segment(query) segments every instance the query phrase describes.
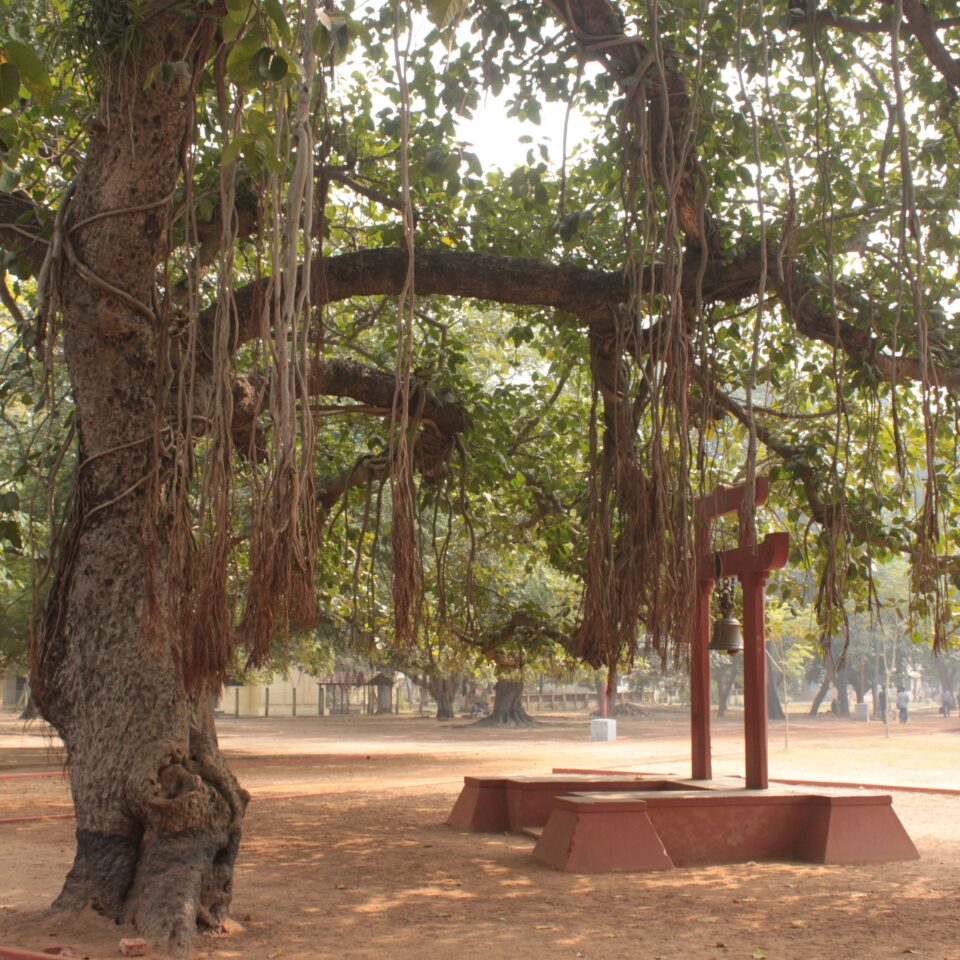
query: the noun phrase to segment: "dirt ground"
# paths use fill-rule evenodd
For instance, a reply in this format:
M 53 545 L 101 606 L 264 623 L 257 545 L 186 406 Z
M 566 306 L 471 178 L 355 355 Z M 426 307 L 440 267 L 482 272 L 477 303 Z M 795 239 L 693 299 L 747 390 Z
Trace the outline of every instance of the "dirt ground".
M 546 718 L 540 727 L 497 732 L 460 721 L 442 725 L 430 719 L 385 717 L 220 720 L 221 742 L 252 797 L 236 874 L 233 930 L 222 936 L 199 939 L 196 957 L 268 960 L 488 960 L 515 956 L 539 960 L 849 960 L 915 957 L 927 960 L 960 960 L 960 796 L 897 790 L 893 804 L 922 855 L 914 862 L 843 868 L 772 862 L 678 869 L 667 874 L 574 875 L 556 872 L 533 861 L 527 838 L 457 833 L 443 824 L 467 773 L 544 773 L 557 766 L 689 774 L 688 726 L 685 712 L 661 709 L 619 721 L 618 740 L 591 744 L 586 717 Z M 0 946 L 41 951 L 66 944 L 78 957 L 115 958 L 123 930 L 89 914 L 52 917 L 45 912 L 71 862 L 73 825 L 60 751 L 46 730 L 0 718 L 0 820 L 48 815 L 49 820 L 0 824 Z M 930 710 L 884 736 L 881 724 L 791 717 L 786 746 L 782 723 L 770 727 L 770 777 L 960 789 L 960 719 L 945 720 Z M 742 722 L 734 716 L 714 721 L 714 774 L 743 773 Z

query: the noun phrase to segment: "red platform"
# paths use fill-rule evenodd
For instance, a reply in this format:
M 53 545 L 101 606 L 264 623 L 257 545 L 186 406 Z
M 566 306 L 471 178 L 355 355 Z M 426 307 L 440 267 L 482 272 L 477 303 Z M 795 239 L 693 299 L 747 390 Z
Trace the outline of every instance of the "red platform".
M 795 860 L 826 864 L 866 863 L 916 859 L 920 856 L 893 810 L 890 795 L 860 793 L 844 796 L 740 790 L 709 791 L 637 792 L 614 794 L 577 794 L 557 798 L 553 811 L 534 849 L 534 857 L 556 868 L 576 872 L 640 871 L 698 864 L 716 864 L 760 860 Z
M 447 821 L 451 827 L 476 832 L 521 832 L 524 827 L 537 827 L 546 824 L 558 796 L 575 793 L 676 790 L 699 789 L 696 785 L 683 781 L 635 776 L 554 775 L 535 777 L 465 777 L 463 789 Z
M 535 858 L 558 869 L 581 873 L 661 870 L 678 866 L 764 860 L 792 860 L 828 864 L 880 862 L 915 859 L 919 855 L 893 809 L 890 795 L 860 791 L 846 795 L 813 794 L 792 790 L 717 789 L 709 785 L 662 778 L 558 775 L 541 777 L 468 777 L 448 821 L 451 826 L 478 832 L 529 832 L 539 836 L 534 851 Z

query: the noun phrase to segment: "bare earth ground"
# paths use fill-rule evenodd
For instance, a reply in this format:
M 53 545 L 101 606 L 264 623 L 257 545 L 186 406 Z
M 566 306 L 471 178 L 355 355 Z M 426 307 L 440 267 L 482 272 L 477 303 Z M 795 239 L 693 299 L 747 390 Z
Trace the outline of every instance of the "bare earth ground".
M 495 732 L 460 721 L 448 724 L 417 718 L 222 719 L 221 742 L 252 797 L 237 871 L 233 931 L 199 940 L 196 957 L 349 960 L 495 960 L 502 957 L 599 960 L 881 960 L 911 956 L 928 960 L 960 960 L 960 796 L 896 791 L 894 806 L 923 856 L 919 862 L 843 868 L 774 863 L 679 869 L 668 874 L 583 876 L 556 872 L 530 859 L 531 841 L 518 837 L 460 834 L 443 825 L 466 773 L 548 773 L 554 766 L 689 773 L 686 713 L 659 708 L 639 718 L 620 719 L 617 742 L 590 743 L 586 717 L 551 718 L 529 730 Z M 960 722 L 928 711 L 884 737 L 881 726 L 831 718 L 791 718 L 787 749 L 781 724 L 771 726 L 770 776 L 960 789 Z M 0 946 L 36 950 L 69 944 L 77 956 L 115 958 L 123 930 L 89 914 L 54 918 L 45 912 L 71 862 L 73 823 L 67 818 L 20 824 L 0 823 Z M 63 758 L 48 733 L 5 716 L 0 721 L 0 819 L 70 813 L 67 782 L 60 776 L 9 778 L 10 773 L 60 771 Z M 742 723 L 736 716 L 714 721 L 714 774 L 742 773 Z

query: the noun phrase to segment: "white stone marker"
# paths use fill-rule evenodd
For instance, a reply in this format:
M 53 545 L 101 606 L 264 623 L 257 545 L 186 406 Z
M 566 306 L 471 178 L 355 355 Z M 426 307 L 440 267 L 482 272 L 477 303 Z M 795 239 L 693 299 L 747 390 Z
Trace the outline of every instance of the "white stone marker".
M 616 720 L 608 718 L 599 718 L 590 720 L 591 730 L 591 741 L 611 741 L 616 739 Z

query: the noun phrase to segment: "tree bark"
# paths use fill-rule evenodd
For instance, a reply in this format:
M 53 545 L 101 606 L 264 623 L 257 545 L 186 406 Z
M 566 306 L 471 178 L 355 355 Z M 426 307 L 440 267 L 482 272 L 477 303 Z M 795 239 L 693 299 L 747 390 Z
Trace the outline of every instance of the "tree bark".
M 727 712 L 730 694 L 732 690 L 736 677 L 736 665 L 732 663 L 724 669 L 718 669 L 716 672 L 717 694 L 717 713 L 718 717 L 724 717 Z
M 809 712 L 809 716 L 813 717 L 817 716 L 820 707 L 830 688 L 835 676 L 836 666 L 831 653 L 828 649 L 825 664 L 825 673 L 822 681 L 814 698 Z
M 127 61 L 109 70 L 107 109 L 92 129 L 86 161 L 74 186 L 63 235 L 64 263 L 60 291 L 65 352 L 75 403 L 79 450 L 74 502 L 40 636 L 32 652 L 32 688 L 42 715 L 56 727 L 67 749 L 77 826 L 75 860 L 54 907 L 79 908 L 89 905 L 114 920 L 132 922 L 163 951 L 187 952 L 198 928 L 219 930 L 230 902 L 233 870 L 247 797 L 227 767 L 217 745 L 209 690 L 189 693 L 181 675 L 182 645 L 172 586 L 180 572 L 170 553 L 171 513 L 164 494 L 165 462 L 152 448 L 166 355 L 164 318 L 155 314 L 154 282 L 165 249 L 194 93 L 193 82 L 203 65 L 216 20 L 200 28 L 177 7 L 143 20 L 136 70 Z M 152 66 L 182 60 L 190 69 L 169 83 L 143 84 Z
M 490 716 L 477 721 L 479 725 L 494 726 L 522 726 L 533 725 L 537 723 L 523 708 L 522 699 L 524 685 L 522 680 L 509 680 L 500 678 L 496 684 L 494 694 L 494 706 Z
M 447 676 L 430 676 L 428 683 L 428 688 L 431 695 L 437 704 L 436 719 L 440 722 L 455 719 L 454 702 L 460 679 L 456 674 Z
M 838 694 L 836 702 L 836 715 L 844 717 L 850 717 L 849 690 L 850 676 L 846 664 L 843 669 L 836 672 L 834 682 Z
M 767 717 L 771 720 L 783 720 L 785 715 L 783 707 L 780 699 L 776 681 L 768 664 L 766 670 L 767 708 Z
M 619 703 L 618 690 L 618 671 L 615 665 L 608 668 L 608 674 L 606 686 L 606 693 L 607 717 L 616 717 Z

